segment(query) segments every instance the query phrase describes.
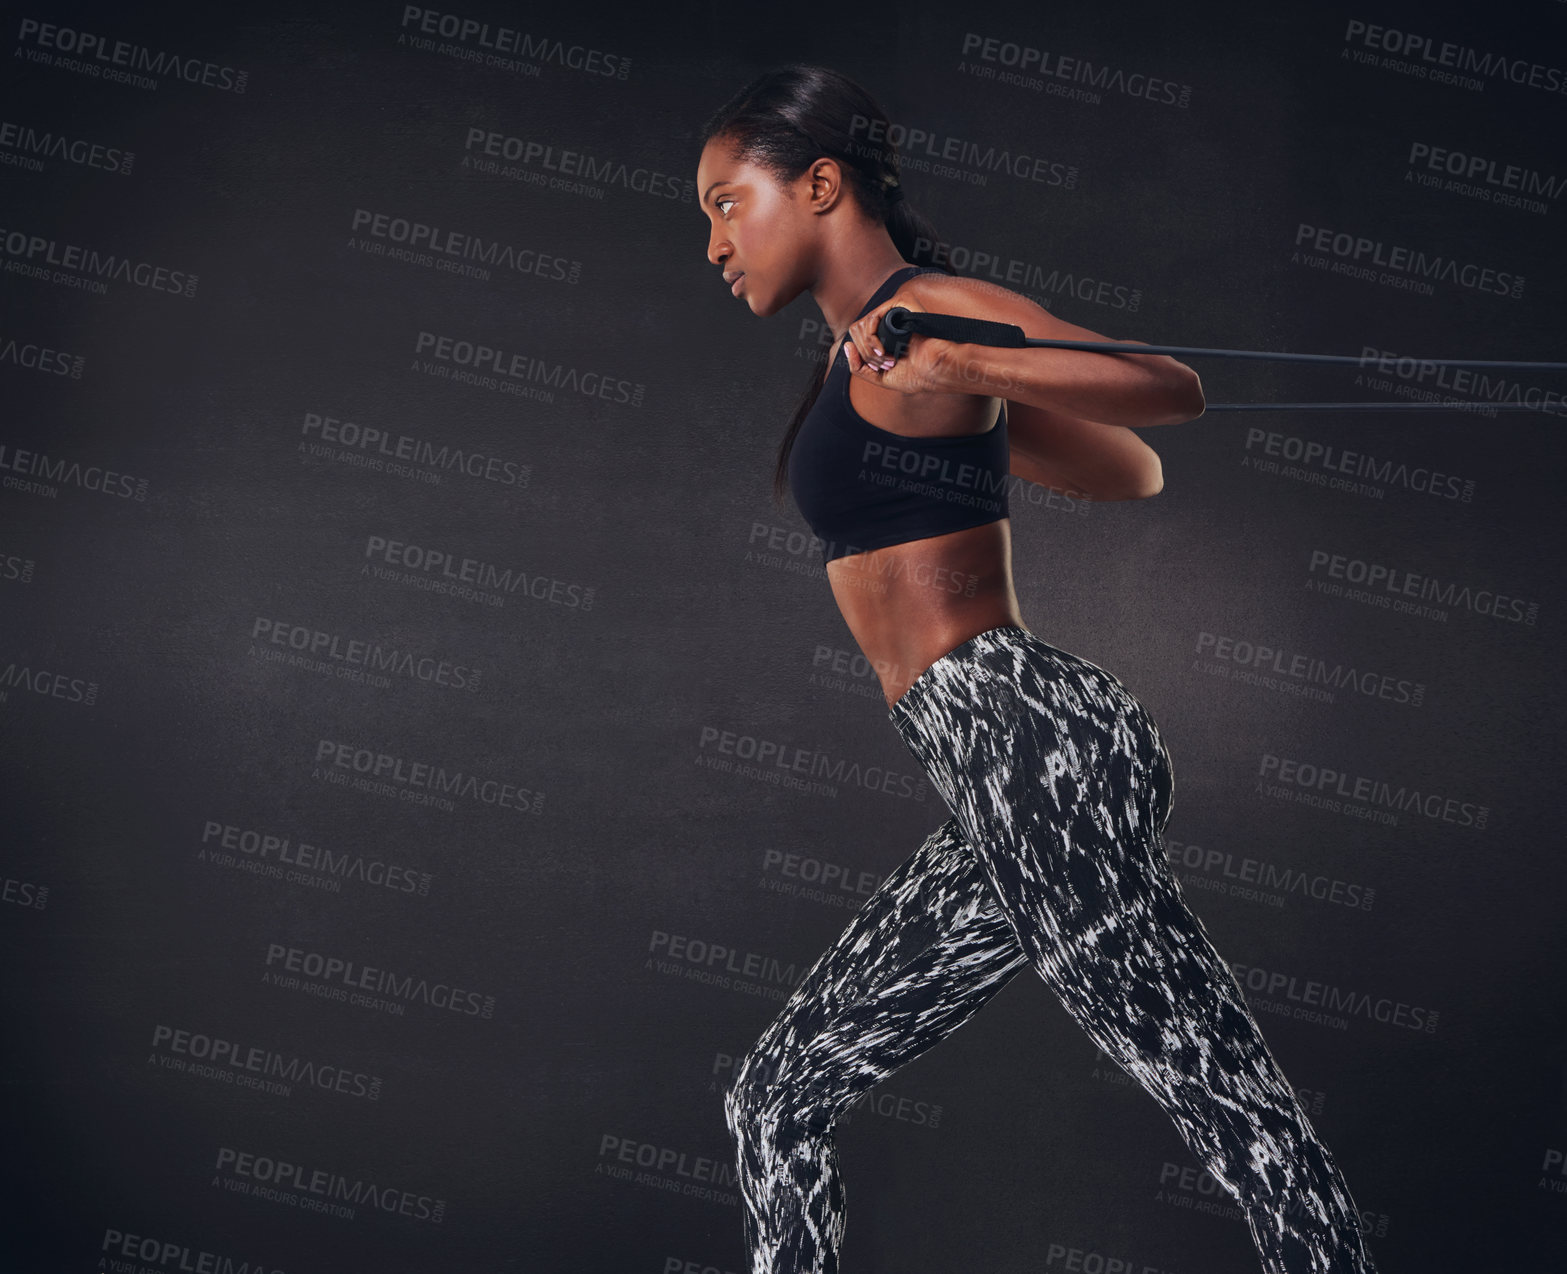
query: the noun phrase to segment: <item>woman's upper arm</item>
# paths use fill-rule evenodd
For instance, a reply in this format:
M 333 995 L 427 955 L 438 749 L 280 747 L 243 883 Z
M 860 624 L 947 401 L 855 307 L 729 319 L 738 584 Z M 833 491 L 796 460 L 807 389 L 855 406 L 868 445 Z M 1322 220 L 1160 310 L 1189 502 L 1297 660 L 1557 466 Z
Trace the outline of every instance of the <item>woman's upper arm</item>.
M 924 287 L 914 293 L 923 308 L 938 313 L 952 313 L 1014 325 L 1029 339 L 1094 342 L 1126 346 L 1125 355 L 1138 353 L 1133 347 L 1149 343 L 1128 338 L 1113 338 L 1057 317 L 1027 297 L 1001 286 L 981 280 L 931 274 L 918 276 L 911 282 Z M 1075 359 L 1115 357 L 1147 374 L 1153 381 L 1167 387 L 1168 392 L 1159 394 L 1178 414 L 1169 423 L 1195 419 L 1205 411 L 1200 379 L 1191 367 L 1166 354 L 1140 354 L 1130 361 L 1117 351 L 1087 352 L 1071 355 Z M 1138 425 L 1167 422 L 1149 420 Z M 1163 417 L 1170 413 L 1162 409 L 1158 414 Z
M 1026 480 L 1065 491 L 1083 492 L 1098 500 L 1136 499 L 1157 494 L 1162 486 L 1162 465 L 1156 452 L 1131 428 L 1103 423 L 1025 403 L 1006 402 L 1013 473 Z M 1028 338 L 1097 341 L 1113 339 L 1060 319 L 1022 295 L 980 280 L 932 274 L 916 276 L 918 304 L 937 313 L 957 313 L 1018 325 Z
M 1157 494 L 1163 486 L 1162 464 L 1157 453 L 1131 428 L 1109 425 L 1030 405 L 1010 402 L 1006 403 L 1011 472 L 1026 480 L 1063 491 L 1084 493 L 1096 500 L 1123 500 L 1145 498 Z

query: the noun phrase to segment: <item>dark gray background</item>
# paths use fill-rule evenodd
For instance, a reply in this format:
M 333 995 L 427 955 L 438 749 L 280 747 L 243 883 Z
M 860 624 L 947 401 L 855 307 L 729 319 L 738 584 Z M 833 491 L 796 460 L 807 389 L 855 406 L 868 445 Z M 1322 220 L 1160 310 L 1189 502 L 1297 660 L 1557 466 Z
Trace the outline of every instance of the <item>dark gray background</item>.
M 678 934 L 803 971 L 847 920 L 855 890 L 791 897 L 769 851 L 885 874 L 947 815 L 939 800 L 843 781 L 809 793 L 705 767 L 714 729 L 917 777 L 868 671 L 823 685 L 813 655 L 855 650 L 794 510 L 770 502 L 773 455 L 818 347 L 810 298 L 764 324 L 721 290 L 692 188 L 700 122 L 753 73 L 797 57 L 858 77 L 901 122 L 1078 166 L 1075 191 L 995 174 L 975 185 L 906 167 L 908 196 L 954 242 L 1037 268 L 1018 288 L 1065 318 L 1116 339 L 1358 354 L 1363 345 L 1433 356 L 1562 359 L 1562 201 L 1540 214 L 1404 181 L 1417 141 L 1566 177 L 1563 96 L 1492 76 L 1478 92 L 1347 60 L 1353 19 L 1561 68 L 1565 6 L 871 6 L 522 7 L 467 1 L 441 10 L 630 62 L 623 79 L 533 57 L 525 75 L 399 45 L 402 5 L 8 6 L 4 121 L 135 153 L 128 177 L 61 158 L 0 166 L 0 227 L 199 274 L 193 298 L 115 282 L 103 295 L 18 274 L 5 246 L 4 339 L 81 357 L 79 377 L 0 361 L 1 444 L 145 477 L 146 499 L 0 488 L 0 641 L 7 1014 L 4 1270 L 100 1270 L 117 1231 L 172 1245 L 139 1268 L 171 1271 L 203 1250 L 268 1271 L 743 1271 L 719 1087 L 780 1002 L 649 966 L 655 934 Z M 1165 464 L 1160 497 L 1072 514 L 1013 491 L 1014 573 L 1032 630 L 1118 674 L 1160 722 L 1177 771 L 1170 839 L 1189 900 L 1231 962 L 1438 1014 L 1429 1033 L 1356 1014 L 1343 1029 L 1258 1008 L 1259 1023 L 1357 1194 L 1383 1271 L 1547 1270 L 1567 1233 L 1561 919 L 1558 413 L 1221 414 L 1145 435 Z M 1149 1097 L 1116 1076 L 1030 973 L 963 1031 L 891 1079 L 839 1137 L 850 1206 L 845 1271 L 1255 1270 L 1247 1232 Z M 1299 223 L 1337 228 L 1526 276 L 1519 299 L 1441 283 L 1430 297 L 1291 263 Z M 532 466 L 526 487 L 450 475 L 433 485 L 300 454 L 306 413 L 326 414 Z M 410 1003 L 401 1017 L 263 984 L 270 943 L 457 984 L 495 998 L 489 1019 Z M 463 799 L 449 812 L 330 785 L 311 774 L 323 738 L 543 791 L 536 815 Z M 639 406 L 563 391 L 538 402 L 411 371 L 419 330 L 458 335 L 642 386 Z M 1191 85 L 1185 110 L 1108 91 L 1095 106 L 959 73 L 967 31 Z M 1258 759 L 1272 753 L 1488 807 L 1485 829 L 1405 813 L 1391 826 L 1257 793 Z M 369 535 L 435 546 L 592 592 L 591 607 L 510 597 L 500 609 L 361 575 Z M 422 221 L 562 258 L 572 279 L 501 270 L 481 282 L 350 248 L 356 207 Z M 250 631 L 262 617 L 479 669 L 476 694 L 401 676 L 380 688 L 257 658 Z M 1531 625 L 1453 607 L 1444 622 L 1309 592 L 1313 549 L 1536 602 Z M 242 95 L 164 77 L 146 90 L 27 60 L 26 17 L 246 70 Z M 225 1146 L 445 1201 L 441 1223 L 369 1208 L 346 1220 L 225 1188 Z M 209 820 L 429 873 L 425 894 L 346 880 L 335 893 L 201 857 Z M 1340 689 L 1329 703 L 1220 676 L 1196 647 L 1206 631 L 1424 685 L 1421 707 Z M 1256 427 L 1471 480 L 1467 502 L 1386 483 L 1380 499 L 1254 470 Z M 285 1095 L 168 1067 L 163 1025 L 379 1078 L 376 1101 L 297 1082 Z M 463 137 L 475 125 L 611 164 L 585 195 L 464 168 Z M 1384 398 L 1347 369 L 1196 361 L 1211 401 Z M 1228 894 L 1177 857 L 1184 845 L 1375 891 L 1368 909 L 1291 894 L 1282 907 Z M 717 1201 L 608 1175 L 622 1143 L 673 1154 L 660 1178 L 684 1186 L 718 1164 Z M 1041 286 L 1052 270 L 1137 289 L 1137 312 Z M 784 568 L 748 558 L 755 526 L 797 533 Z M 644 171 L 670 176 L 677 199 L 636 188 Z

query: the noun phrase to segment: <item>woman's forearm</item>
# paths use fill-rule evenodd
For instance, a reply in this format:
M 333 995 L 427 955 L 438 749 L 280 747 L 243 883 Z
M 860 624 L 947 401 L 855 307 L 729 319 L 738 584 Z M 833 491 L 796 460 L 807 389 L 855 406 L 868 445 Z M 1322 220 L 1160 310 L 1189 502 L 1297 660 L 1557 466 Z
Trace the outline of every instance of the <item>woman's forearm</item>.
M 1167 355 L 1125 355 L 1044 347 L 999 347 L 955 342 L 937 368 L 938 389 L 943 392 L 985 394 L 1066 413 L 1107 424 L 1138 428 L 1178 423 L 1195 419 L 1204 412 L 1204 398 L 1199 376 L 1193 369 Z M 1125 341 L 1128 346 L 1147 342 Z

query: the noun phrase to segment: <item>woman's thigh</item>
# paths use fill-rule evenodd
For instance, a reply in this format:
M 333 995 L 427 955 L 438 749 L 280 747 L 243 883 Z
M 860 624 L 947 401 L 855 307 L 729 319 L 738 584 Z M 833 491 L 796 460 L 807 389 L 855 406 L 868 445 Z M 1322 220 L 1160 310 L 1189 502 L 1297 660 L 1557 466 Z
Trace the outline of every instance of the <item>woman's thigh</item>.
M 861 1094 L 962 1025 L 1023 967 L 1026 957 L 955 820 L 950 818 L 886 879 L 813 966 L 746 1057 L 734 1087 L 803 1116 L 808 1106 L 812 1124 L 826 1125 Z

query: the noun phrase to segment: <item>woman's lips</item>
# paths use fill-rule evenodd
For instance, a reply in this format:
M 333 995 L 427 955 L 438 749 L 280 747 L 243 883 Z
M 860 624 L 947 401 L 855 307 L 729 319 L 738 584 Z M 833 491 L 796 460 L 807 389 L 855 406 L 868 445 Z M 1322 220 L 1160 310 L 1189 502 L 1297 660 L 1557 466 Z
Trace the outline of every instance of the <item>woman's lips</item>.
M 738 296 L 740 285 L 746 275 L 742 272 L 735 280 L 731 287 L 732 295 Z

